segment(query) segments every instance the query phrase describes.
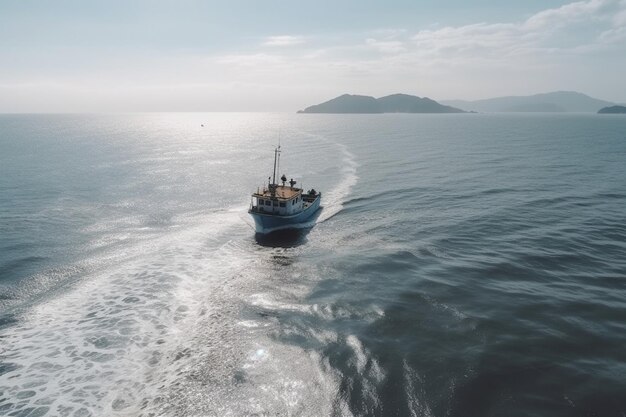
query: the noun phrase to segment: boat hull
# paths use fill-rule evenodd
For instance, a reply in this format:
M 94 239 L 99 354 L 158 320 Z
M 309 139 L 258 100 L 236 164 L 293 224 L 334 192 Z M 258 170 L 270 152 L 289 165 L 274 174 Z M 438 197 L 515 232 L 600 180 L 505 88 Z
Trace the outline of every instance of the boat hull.
M 318 195 L 307 207 L 297 214 L 286 216 L 277 215 L 249 210 L 249 213 L 254 220 L 256 233 L 266 234 L 274 231 L 295 228 L 307 227 L 309 222 L 313 220 L 320 207 L 321 195 Z

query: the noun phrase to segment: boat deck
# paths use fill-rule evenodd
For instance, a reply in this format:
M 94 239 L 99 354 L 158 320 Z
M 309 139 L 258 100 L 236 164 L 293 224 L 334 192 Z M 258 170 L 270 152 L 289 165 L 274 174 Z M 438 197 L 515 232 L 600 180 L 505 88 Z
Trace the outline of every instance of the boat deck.
M 294 188 L 287 186 L 280 186 L 280 185 L 276 187 L 276 197 L 283 199 L 291 199 L 296 197 L 302 190 L 298 188 Z M 255 196 L 258 196 L 271 199 L 272 195 L 269 189 L 263 189 L 261 193 L 255 193 Z

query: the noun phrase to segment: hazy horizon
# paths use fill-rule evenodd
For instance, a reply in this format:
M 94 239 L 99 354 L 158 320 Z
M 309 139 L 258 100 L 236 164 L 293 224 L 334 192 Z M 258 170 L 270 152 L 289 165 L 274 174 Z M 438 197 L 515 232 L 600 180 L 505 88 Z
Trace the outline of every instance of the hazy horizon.
M 346 1 L 338 5 L 325 0 L 311 4 L 295 4 L 272 1 L 263 4 L 244 0 L 206 4 L 198 1 L 166 2 L 101 2 L 90 4 L 67 0 L 43 5 L 32 1 L 11 1 L 0 3 L 0 52 L 4 58 L 0 73 L 0 113 L 83 112 L 224 111 L 295 111 L 346 93 L 379 97 L 399 92 L 439 100 L 476 100 L 500 96 L 529 95 L 554 91 L 576 91 L 598 99 L 619 103 L 626 103 L 626 53 L 626 0 L 546 1 L 533 0 L 522 3 L 476 1 L 471 6 L 458 0 L 415 2 L 404 0 L 385 5 L 374 2 Z

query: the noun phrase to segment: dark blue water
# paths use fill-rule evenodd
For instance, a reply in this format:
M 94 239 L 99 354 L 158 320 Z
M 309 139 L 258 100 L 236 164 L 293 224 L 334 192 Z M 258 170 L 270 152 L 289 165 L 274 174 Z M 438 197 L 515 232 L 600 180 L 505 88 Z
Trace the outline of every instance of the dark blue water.
M 142 115 L 0 115 L 0 415 L 23 416 L 251 415 L 460 416 L 623 416 L 626 409 L 626 117 L 592 115 L 390 115 L 172 114 Z M 250 193 L 268 177 L 279 132 L 283 149 L 281 172 L 323 192 L 323 210 L 314 228 L 267 239 L 255 238 L 246 210 Z

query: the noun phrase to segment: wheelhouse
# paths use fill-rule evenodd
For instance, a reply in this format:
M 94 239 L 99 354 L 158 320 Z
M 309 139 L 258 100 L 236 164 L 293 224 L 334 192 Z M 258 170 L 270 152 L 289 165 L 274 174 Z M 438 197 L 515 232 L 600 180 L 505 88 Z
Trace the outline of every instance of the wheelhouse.
M 261 189 L 252 195 L 250 210 L 254 212 L 269 214 L 288 216 L 302 211 L 303 207 L 302 189 L 296 188 L 292 186 L 279 185 L 271 186 Z

